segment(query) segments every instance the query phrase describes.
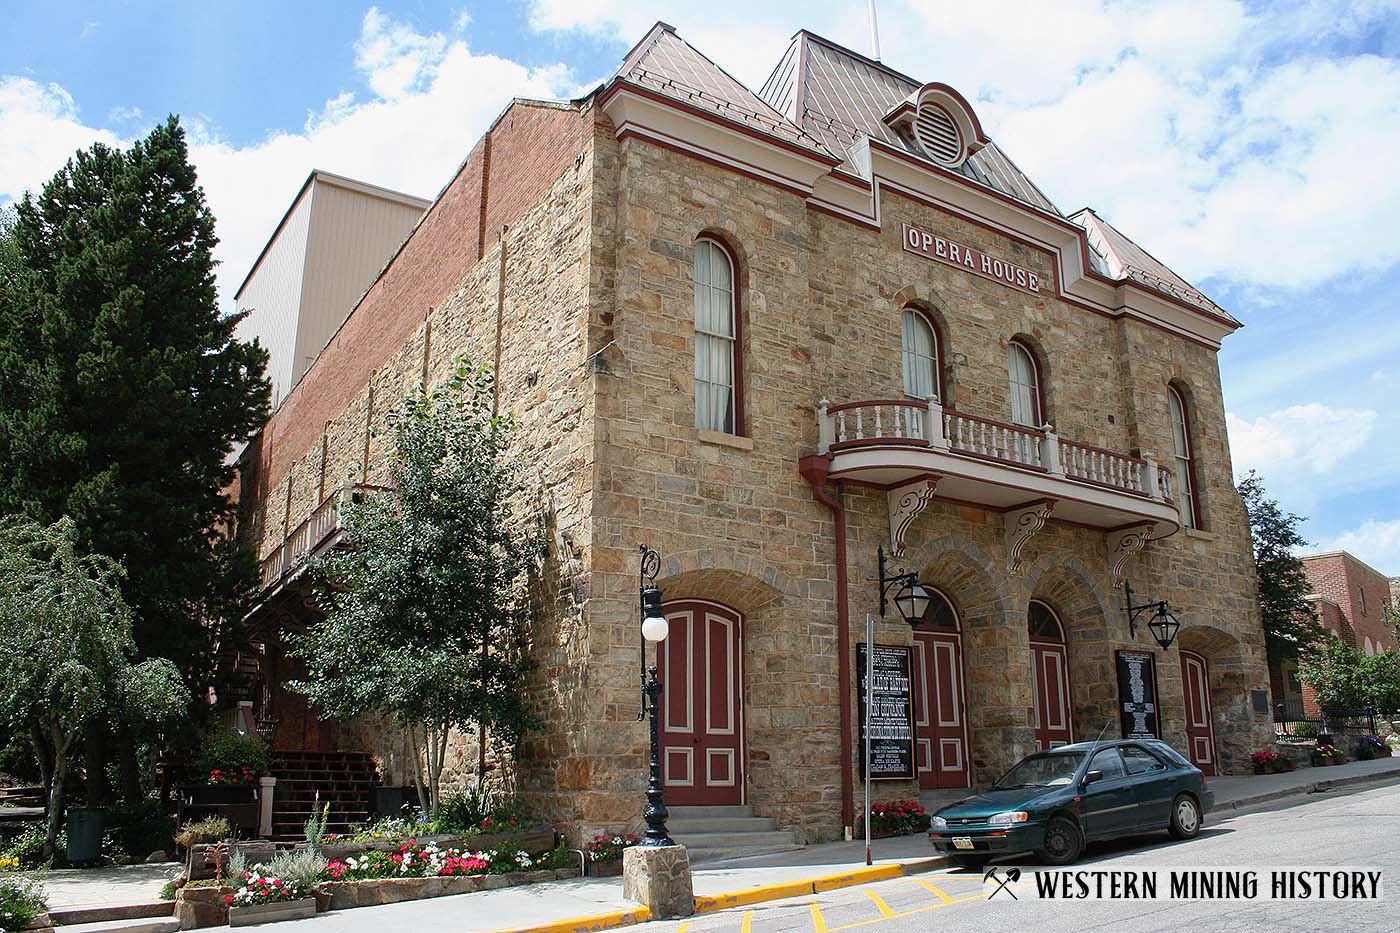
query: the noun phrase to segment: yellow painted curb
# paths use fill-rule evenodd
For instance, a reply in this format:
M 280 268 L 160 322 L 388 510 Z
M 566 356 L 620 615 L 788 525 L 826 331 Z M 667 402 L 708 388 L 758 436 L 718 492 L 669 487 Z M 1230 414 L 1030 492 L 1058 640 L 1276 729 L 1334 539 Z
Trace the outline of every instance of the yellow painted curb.
M 854 885 L 897 878 L 905 875 L 904 865 L 897 864 L 863 867 L 850 872 L 826 876 L 811 880 L 813 894 Z
M 568 919 L 535 926 L 507 929 L 497 933 L 589 933 L 647 922 L 651 920 L 651 911 L 645 907 L 636 908 Z
M 813 893 L 814 880 L 807 880 L 754 887 L 735 892 L 716 895 L 696 895 L 695 900 L 695 913 L 707 913 L 739 906 L 799 896 Z

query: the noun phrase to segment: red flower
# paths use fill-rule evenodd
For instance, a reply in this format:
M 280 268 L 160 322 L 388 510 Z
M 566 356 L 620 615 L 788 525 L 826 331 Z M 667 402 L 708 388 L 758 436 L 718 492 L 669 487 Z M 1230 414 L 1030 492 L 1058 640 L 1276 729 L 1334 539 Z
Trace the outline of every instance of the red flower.
M 231 905 L 235 899 L 233 895 L 224 895 L 224 901 L 227 905 Z

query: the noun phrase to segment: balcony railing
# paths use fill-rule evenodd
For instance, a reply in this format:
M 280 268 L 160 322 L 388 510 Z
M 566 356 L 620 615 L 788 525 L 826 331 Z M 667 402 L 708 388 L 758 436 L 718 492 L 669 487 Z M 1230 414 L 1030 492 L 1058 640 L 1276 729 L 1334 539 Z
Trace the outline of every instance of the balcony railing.
M 1172 473 L 1149 457 L 1137 457 L 1059 437 L 1049 425 L 1038 429 L 945 409 L 934 396 L 924 400 L 876 400 L 830 405 L 824 400 L 818 406 L 820 454 L 873 446 L 910 446 L 953 453 L 1166 502 L 1172 500 Z
M 337 538 L 342 528 L 340 510 L 340 504 L 348 499 L 356 501 L 367 492 L 379 491 L 386 488 L 369 484 L 355 484 L 345 483 L 310 511 L 302 521 L 288 531 L 283 542 L 260 562 L 260 591 L 265 593 L 284 581 L 298 570 L 310 556 L 317 554 Z

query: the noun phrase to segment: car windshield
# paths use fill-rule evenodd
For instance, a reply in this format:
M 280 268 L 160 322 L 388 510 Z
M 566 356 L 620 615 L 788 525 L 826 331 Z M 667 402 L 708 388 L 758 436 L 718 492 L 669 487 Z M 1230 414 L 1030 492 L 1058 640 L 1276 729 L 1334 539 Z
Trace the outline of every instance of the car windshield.
M 1072 782 L 1075 773 L 1084 759 L 1084 752 L 1065 752 L 1061 753 L 1033 755 L 1017 764 L 993 785 L 993 789 L 1004 789 L 1028 786 L 1064 786 Z

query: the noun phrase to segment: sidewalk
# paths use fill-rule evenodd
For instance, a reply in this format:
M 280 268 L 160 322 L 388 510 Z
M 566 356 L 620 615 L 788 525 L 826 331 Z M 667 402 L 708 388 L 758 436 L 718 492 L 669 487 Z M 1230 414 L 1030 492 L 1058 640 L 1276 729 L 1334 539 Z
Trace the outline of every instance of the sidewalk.
M 1208 786 L 1216 793 L 1216 810 L 1239 809 L 1297 794 L 1322 792 L 1349 785 L 1400 778 L 1400 757 L 1375 759 L 1370 761 L 1353 761 L 1340 765 L 1324 767 L 1303 767 L 1291 772 L 1279 774 L 1213 777 L 1208 779 Z

